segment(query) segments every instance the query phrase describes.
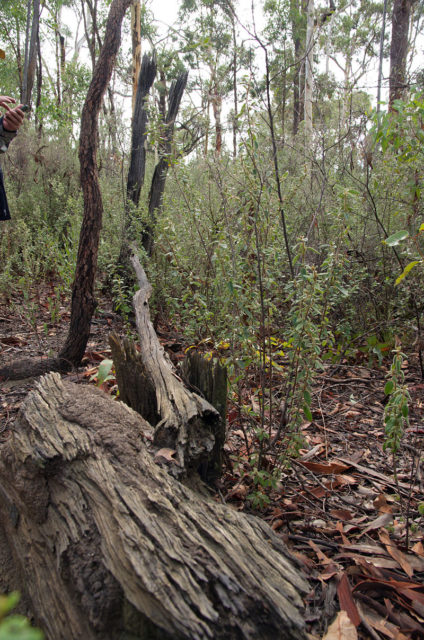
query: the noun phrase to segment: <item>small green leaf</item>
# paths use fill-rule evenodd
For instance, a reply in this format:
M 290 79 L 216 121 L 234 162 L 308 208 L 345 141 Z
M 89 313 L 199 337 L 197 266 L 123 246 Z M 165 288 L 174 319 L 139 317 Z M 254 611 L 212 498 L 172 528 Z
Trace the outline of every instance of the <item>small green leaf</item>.
M 311 395 L 309 391 L 308 390 L 304 390 L 304 398 L 305 402 L 309 407 L 311 404 Z
M 112 369 L 113 365 L 113 361 L 109 359 L 104 359 L 100 364 L 98 368 L 97 374 L 95 374 L 90 378 L 97 379 L 97 385 L 100 386 L 105 382 L 110 379 L 110 373 Z
M 384 389 L 384 393 L 387 395 L 391 394 L 394 388 L 394 384 L 392 380 L 389 380 L 386 384 Z
M 406 230 L 402 230 L 393 234 L 384 240 L 383 242 L 390 247 L 397 246 L 398 244 L 409 236 L 409 232 Z
M 20 599 L 20 595 L 18 591 L 14 591 L 7 595 L 0 595 L 0 618 L 2 618 L 12 610 L 18 603 Z
M 309 406 L 305 405 L 304 404 L 303 410 L 306 420 L 310 421 L 311 422 L 313 421 L 313 417 L 310 409 Z
M 402 407 L 401 412 L 402 410 L 402 416 L 405 418 L 407 418 L 409 414 L 409 409 L 407 404 L 403 404 Z
M 422 262 L 422 260 L 417 260 L 409 263 L 404 269 L 401 275 L 396 279 L 395 284 L 396 285 L 398 285 L 406 276 L 412 269 L 414 267 Z
M 26 640 L 43 640 L 44 636 L 40 630 L 31 627 L 29 622 L 25 617 L 18 615 L 14 615 L 5 619 L 0 626 L 0 640 Z

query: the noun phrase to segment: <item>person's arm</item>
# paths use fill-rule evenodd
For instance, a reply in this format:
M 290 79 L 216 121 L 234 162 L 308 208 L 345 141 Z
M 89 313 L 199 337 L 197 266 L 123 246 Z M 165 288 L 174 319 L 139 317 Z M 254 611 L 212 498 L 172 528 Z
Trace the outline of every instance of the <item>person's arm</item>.
M 12 109 L 8 105 L 15 102 L 15 100 L 7 96 L 0 96 L 0 106 L 5 107 L 7 111 L 5 115 L 0 118 L 0 153 L 6 152 L 11 141 L 16 135 L 19 128 L 22 124 L 24 119 L 24 113 L 21 109 L 22 104 Z

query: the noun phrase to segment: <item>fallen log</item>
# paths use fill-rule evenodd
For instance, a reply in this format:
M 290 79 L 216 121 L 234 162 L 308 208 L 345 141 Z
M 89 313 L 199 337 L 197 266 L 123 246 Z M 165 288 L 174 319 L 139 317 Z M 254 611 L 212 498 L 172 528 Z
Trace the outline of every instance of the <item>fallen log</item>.
M 133 300 L 139 337 L 139 354 L 131 342 L 125 339 L 122 345 L 116 335 L 111 335 L 110 342 L 121 399 L 127 404 L 155 426 L 154 441 L 157 446 L 175 449 L 175 456 L 181 473 L 189 475 L 202 467 L 208 470 L 204 473 L 211 478 L 219 476 L 221 464 L 221 452 L 225 436 L 225 417 L 201 395 L 186 388 L 174 369 L 160 344 L 151 321 L 148 303 L 152 288 L 137 256 L 133 255 L 131 259 L 140 288 L 135 294 Z M 226 394 L 226 379 L 224 394 Z
M 15 575 L 9 575 L 9 587 L 19 588 L 29 600 L 36 623 L 45 631 L 48 640 L 100 640 L 182 639 L 269 640 L 306 638 L 302 616 L 302 598 L 309 588 L 279 537 L 264 522 L 197 495 L 154 463 L 144 441 L 152 435 L 152 427 L 132 410 L 95 389 L 62 381 L 57 372 L 44 377 L 25 401 L 11 437 L 0 449 L 0 539 L 6 542 L 14 561 Z

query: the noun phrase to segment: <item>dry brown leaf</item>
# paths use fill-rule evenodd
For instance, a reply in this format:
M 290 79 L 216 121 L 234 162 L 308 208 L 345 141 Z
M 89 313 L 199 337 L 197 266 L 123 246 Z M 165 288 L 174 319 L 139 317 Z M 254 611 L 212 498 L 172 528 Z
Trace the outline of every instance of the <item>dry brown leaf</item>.
M 342 406 L 340 403 L 336 403 L 338 404 L 330 411 L 326 413 L 327 417 L 329 417 L 334 415 L 338 412 L 339 412 Z
M 360 565 L 360 558 L 378 568 L 390 569 L 394 569 L 398 570 L 399 564 L 394 559 L 384 556 L 368 556 L 364 557 L 352 552 L 343 552 L 333 556 L 334 560 L 340 560 L 344 558 L 350 558 L 359 563 Z M 424 572 L 424 563 L 421 558 L 413 556 L 409 561 L 415 572 L 416 571 Z M 344 543 L 344 548 L 349 548 L 349 544 Z
M 316 445 L 311 449 L 302 454 L 300 458 L 300 461 L 305 461 L 309 460 L 316 455 L 318 455 L 325 449 L 325 445 L 321 443 L 320 443 Z
M 346 611 L 348 615 L 351 622 L 357 627 L 358 627 L 361 621 L 356 605 L 355 601 L 353 600 L 351 588 L 346 574 L 343 573 L 338 583 L 337 588 L 337 592 L 341 610 Z
M 374 544 L 365 544 L 367 543 L 361 544 L 352 543 L 347 546 L 343 546 L 347 551 L 367 554 L 376 555 L 380 554 L 384 556 L 388 556 L 387 555 L 385 548 L 380 545 Z
M 237 485 L 227 493 L 225 497 L 226 499 L 230 498 L 234 498 L 242 500 L 244 500 L 249 492 L 249 487 L 243 484 L 238 484 L 240 485 Z
M 376 530 L 387 525 L 392 523 L 393 519 L 393 515 L 389 513 L 384 513 L 378 517 L 366 526 L 360 534 L 359 538 L 370 531 Z
M 343 414 L 343 418 L 354 418 L 358 416 L 361 416 L 361 412 L 359 411 L 349 409 Z
M 354 516 L 351 511 L 350 511 L 346 509 L 334 509 L 330 510 L 330 515 L 342 521 L 347 521 L 351 520 Z
M 320 463 L 305 461 L 300 460 L 299 463 L 314 473 L 321 474 L 338 474 L 346 471 L 349 467 L 341 463 L 337 462 Z
M 379 615 L 375 610 L 370 607 L 368 607 L 362 603 L 358 603 L 358 610 L 362 619 L 365 619 L 368 625 L 392 640 L 408 640 L 407 636 L 406 636 L 400 632 L 399 628 Z
M 352 624 L 346 611 L 340 611 L 326 633 L 322 640 L 357 640 L 358 637 L 355 625 Z
M 373 502 L 375 509 L 377 509 L 380 514 L 383 513 L 392 513 L 394 508 L 390 506 L 387 501 L 386 497 L 384 493 L 380 493 L 377 497 Z
M 349 546 L 349 540 L 346 536 L 343 527 L 343 523 L 340 521 L 339 520 L 336 524 L 336 530 L 339 532 L 342 539 L 343 544 L 347 546 Z
M 395 560 L 410 578 L 413 576 L 414 571 L 407 559 L 404 553 L 402 553 L 391 539 L 388 533 L 385 529 L 381 529 L 377 532 L 381 541 L 386 547 L 387 550 L 391 557 Z
M 424 558 L 424 547 L 422 542 L 420 541 L 419 541 L 412 547 L 412 551 L 419 556 Z
M 332 564 L 333 562 L 330 558 L 323 553 L 315 543 L 311 540 L 308 541 L 311 547 L 315 552 L 321 564 L 326 565 Z

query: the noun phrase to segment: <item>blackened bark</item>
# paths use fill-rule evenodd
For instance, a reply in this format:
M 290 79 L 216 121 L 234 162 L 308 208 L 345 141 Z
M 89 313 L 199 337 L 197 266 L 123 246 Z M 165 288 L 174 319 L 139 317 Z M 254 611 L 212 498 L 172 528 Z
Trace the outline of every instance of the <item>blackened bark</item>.
M 153 84 L 156 74 L 156 59 L 144 54 L 139 76 L 133 117 L 132 128 L 131 157 L 127 183 L 127 199 L 137 206 L 139 202 L 141 188 L 144 182 L 146 154 L 145 145 L 145 140 L 148 117 L 145 102 L 147 96 Z
M 416 0 L 394 0 L 392 19 L 392 30 L 390 56 L 389 102 L 389 110 L 394 110 L 394 101 L 402 98 L 406 85 L 406 64 L 408 48 L 408 40 L 411 11 L 412 6 Z
M 83 357 L 90 332 L 91 319 L 96 306 L 94 287 L 97 265 L 98 248 L 102 221 L 103 207 L 96 160 L 98 139 L 98 117 L 103 97 L 111 77 L 121 38 L 121 25 L 126 9 L 131 5 L 131 0 L 113 0 L 109 14 L 103 46 L 100 53 L 82 112 L 79 154 L 82 187 L 84 200 L 84 215 L 81 230 L 75 277 L 72 294 L 71 316 L 69 332 L 64 346 L 59 356 L 65 366 L 78 365 Z
M 188 72 L 183 72 L 171 86 L 169 94 L 169 103 L 167 116 L 163 128 L 162 142 L 160 148 L 160 159 L 155 168 L 150 190 L 149 195 L 149 225 L 146 226 L 142 238 L 142 244 L 148 255 L 152 254 L 154 239 L 154 230 L 157 213 L 161 208 L 167 173 L 169 167 L 174 127 L 176 117 L 178 113 L 181 101 L 187 82 L 188 76 Z

